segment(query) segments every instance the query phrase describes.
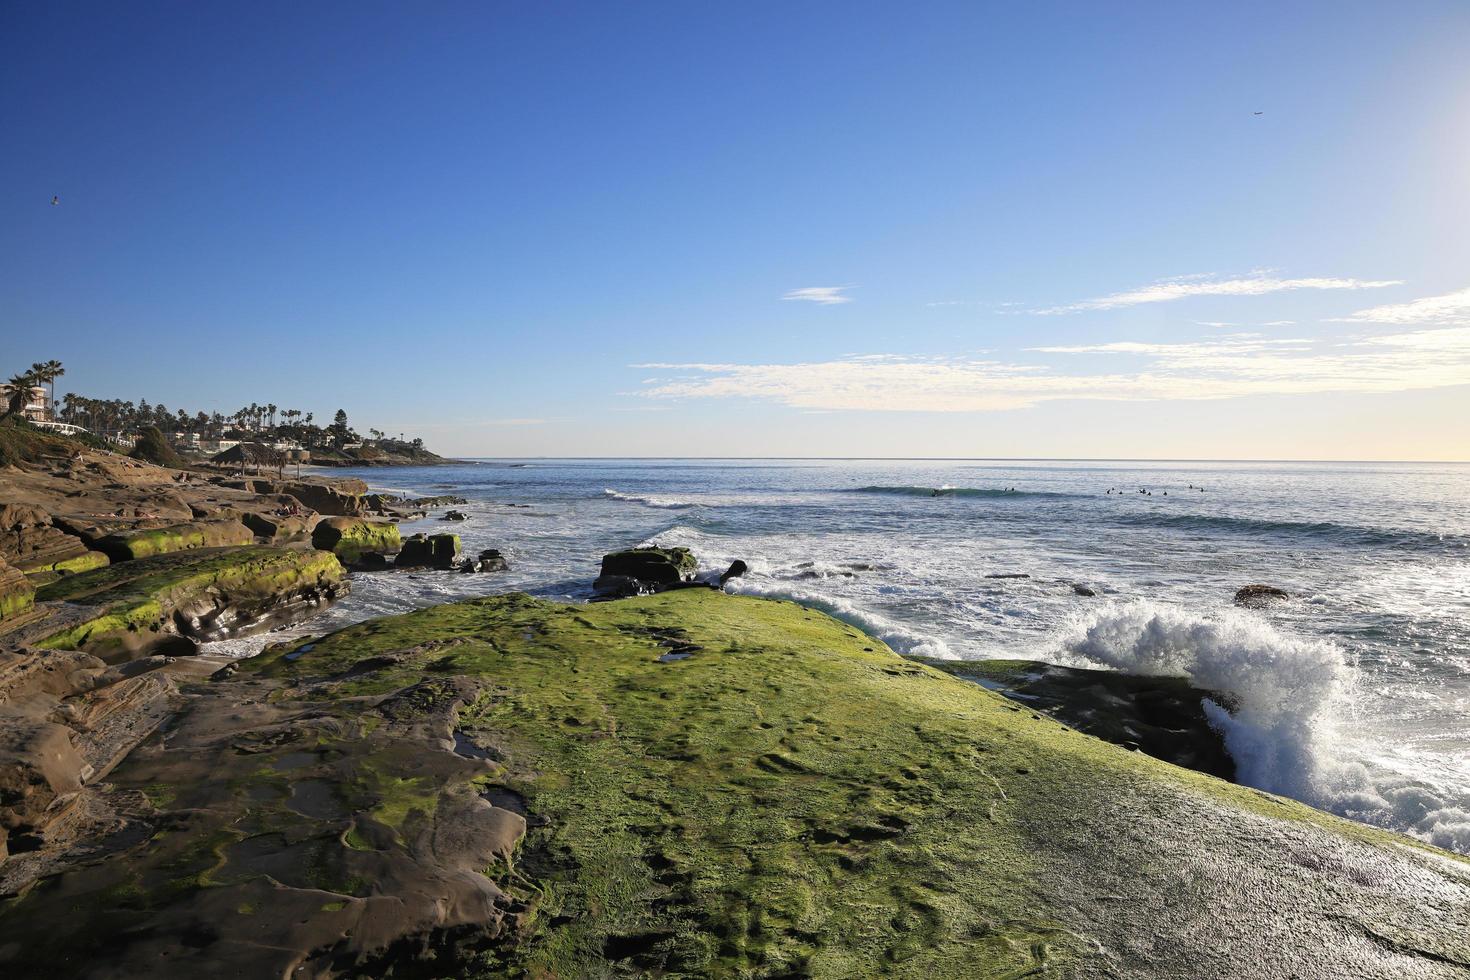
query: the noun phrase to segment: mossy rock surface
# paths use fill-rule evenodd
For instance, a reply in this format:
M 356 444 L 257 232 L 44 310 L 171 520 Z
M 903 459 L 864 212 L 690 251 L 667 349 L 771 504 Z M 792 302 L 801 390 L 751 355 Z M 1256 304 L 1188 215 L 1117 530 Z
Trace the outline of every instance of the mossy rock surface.
M 73 556 L 54 561 L 27 565 L 24 570 L 27 575 L 32 577 L 34 582 L 36 576 L 46 576 L 48 581 L 67 575 L 77 574 L 107 566 L 111 561 L 105 552 L 88 550 Z
M 38 646 L 55 649 L 79 649 L 109 658 L 127 657 L 162 648 L 178 648 L 177 636 L 203 640 L 238 634 L 281 620 L 345 592 L 345 571 L 333 554 L 317 551 L 288 551 L 265 546 L 227 549 L 203 549 L 165 554 L 113 565 L 60 579 L 38 589 L 38 600 L 60 600 L 68 604 L 56 618 L 65 628 L 34 638 Z
M 479 599 L 357 625 L 320 640 L 281 645 L 196 693 L 196 706 L 153 753 L 136 753 L 108 778 L 171 811 L 145 845 L 55 877 L 0 911 L 9 966 L 66 978 L 101 963 L 114 973 L 478 977 L 1245 977 L 1452 977 L 1470 970 L 1470 866 L 1460 858 L 1107 744 L 939 670 L 904 660 L 850 626 L 790 603 L 687 590 L 583 607 L 513 595 Z
M 402 549 L 402 540 L 398 525 L 389 522 L 364 520 L 360 517 L 327 517 L 318 523 L 312 532 L 312 543 L 315 548 L 332 552 L 346 565 L 358 564 L 367 555 L 379 555 L 395 553 Z
M 254 533 L 238 520 L 187 522 L 164 527 L 116 532 L 101 538 L 96 545 L 97 549 L 108 555 L 112 561 L 123 562 L 179 551 L 246 545 L 254 542 Z

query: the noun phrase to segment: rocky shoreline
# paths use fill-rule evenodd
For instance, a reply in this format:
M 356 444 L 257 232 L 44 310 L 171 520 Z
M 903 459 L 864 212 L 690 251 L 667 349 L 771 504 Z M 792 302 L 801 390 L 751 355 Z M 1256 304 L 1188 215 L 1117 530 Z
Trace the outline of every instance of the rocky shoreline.
M 26 976 L 535 976 L 1470 976 L 1470 861 L 1226 781 L 1234 770 L 1186 686 L 1010 660 L 963 664 L 906 660 L 855 628 L 793 603 L 732 596 L 719 587 L 744 567 L 703 575 L 684 549 L 633 549 L 604 557 L 595 604 L 566 605 L 514 594 L 485 596 L 277 645 L 241 662 L 200 655 L 198 643 L 308 616 L 349 589 L 354 568 L 490 572 L 505 566 L 497 551 L 466 559 L 454 533 L 403 537 L 396 524 L 463 501 L 383 498 L 358 481 L 244 479 L 171 470 L 43 440 L 0 477 L 0 970 Z

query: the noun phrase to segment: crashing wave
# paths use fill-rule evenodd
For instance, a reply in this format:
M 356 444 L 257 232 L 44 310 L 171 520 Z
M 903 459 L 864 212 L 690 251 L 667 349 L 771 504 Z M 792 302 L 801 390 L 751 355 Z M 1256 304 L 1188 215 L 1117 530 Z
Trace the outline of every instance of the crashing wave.
M 1229 708 L 1220 700 L 1205 698 L 1203 708 L 1237 766 L 1237 781 L 1352 818 L 1406 832 L 1447 849 L 1470 853 L 1470 814 L 1447 804 L 1443 796 L 1424 783 L 1381 775 L 1375 778 L 1360 764 L 1338 757 L 1340 724 L 1352 709 L 1359 676 L 1340 648 L 1331 642 L 1288 636 L 1257 615 L 1227 609 L 1206 617 L 1147 601 L 1110 605 L 1079 621 L 1063 648 L 1085 666 L 1101 665 L 1132 674 L 1186 677 L 1195 687 L 1228 696 Z

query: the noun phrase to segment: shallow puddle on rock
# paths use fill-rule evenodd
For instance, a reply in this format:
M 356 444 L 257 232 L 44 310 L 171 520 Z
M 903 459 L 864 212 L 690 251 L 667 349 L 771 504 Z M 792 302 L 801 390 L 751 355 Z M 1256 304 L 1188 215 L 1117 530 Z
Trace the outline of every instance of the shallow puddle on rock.
M 462 757 L 493 761 L 496 755 L 479 745 L 463 732 L 456 729 L 453 734 L 455 746 L 455 752 Z
M 316 764 L 319 760 L 319 756 L 315 752 L 299 751 L 287 753 L 275 760 L 274 767 L 279 770 L 292 770 Z

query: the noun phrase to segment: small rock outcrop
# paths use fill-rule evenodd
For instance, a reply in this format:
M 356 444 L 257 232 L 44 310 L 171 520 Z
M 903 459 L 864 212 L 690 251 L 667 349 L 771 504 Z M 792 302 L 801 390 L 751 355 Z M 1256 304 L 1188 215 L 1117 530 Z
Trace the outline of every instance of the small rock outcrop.
M 443 515 L 442 519 L 446 521 L 461 522 L 469 520 L 467 513 L 457 510 L 450 510 Z
M 1290 599 L 1290 593 L 1278 587 L 1262 584 L 1252 584 L 1239 588 L 1234 595 L 1234 603 L 1239 606 L 1250 608 L 1262 608 L 1275 602 Z
M 354 517 L 335 516 L 323 519 L 316 526 L 312 535 L 312 547 L 333 552 L 345 565 L 356 566 L 362 564 L 368 555 L 383 555 L 398 552 L 403 544 L 397 524 L 368 520 Z
M 420 533 L 403 540 L 401 549 L 394 562 L 396 568 L 427 567 L 442 570 L 454 569 L 462 547 L 459 535 L 446 533 L 427 535 Z
M 720 585 L 724 585 L 728 581 L 733 578 L 742 577 L 749 570 L 747 565 L 743 560 L 735 559 L 725 572 L 721 574 L 718 581 Z
M 640 547 L 604 555 L 600 574 L 593 588 L 602 596 L 619 596 L 658 591 L 692 581 L 697 571 L 697 561 L 688 548 Z
M 363 496 L 367 493 L 367 485 L 360 480 L 334 480 L 331 484 L 306 481 L 284 481 L 273 484 L 273 492 L 289 494 L 306 507 L 325 515 L 336 516 L 357 516 L 368 510 Z

